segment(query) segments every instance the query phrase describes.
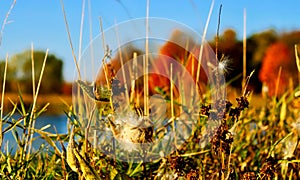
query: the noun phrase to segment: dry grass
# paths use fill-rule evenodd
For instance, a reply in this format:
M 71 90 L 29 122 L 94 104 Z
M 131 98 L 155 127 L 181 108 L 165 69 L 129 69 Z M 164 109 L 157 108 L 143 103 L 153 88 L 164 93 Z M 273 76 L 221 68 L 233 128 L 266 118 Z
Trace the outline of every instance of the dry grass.
M 38 96 L 40 97 L 37 100 L 37 104 L 36 102 L 37 109 L 39 109 L 49 103 L 49 105 L 47 109 L 46 114 L 60 114 L 64 113 L 64 109 L 66 112 L 72 104 L 72 98 L 70 95 L 46 94 L 48 95 L 43 94 Z M 19 102 L 19 95 L 15 93 L 6 93 L 4 97 L 4 101 L 5 113 L 7 113 L 13 110 L 14 106 L 11 102 Z M 28 107 L 32 104 L 33 96 L 32 94 L 23 94 L 22 97 L 26 107 Z

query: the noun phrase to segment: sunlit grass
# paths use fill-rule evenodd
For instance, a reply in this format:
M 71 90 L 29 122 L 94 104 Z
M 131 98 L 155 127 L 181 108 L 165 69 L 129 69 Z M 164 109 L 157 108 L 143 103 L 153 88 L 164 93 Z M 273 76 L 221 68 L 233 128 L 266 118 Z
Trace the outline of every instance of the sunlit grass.
M 243 91 L 232 93 L 235 100 L 218 102 L 214 110 L 210 108 L 211 102 L 203 101 L 201 105 L 198 119 L 192 135 L 181 147 L 176 147 L 176 138 L 169 142 L 171 147 L 173 140 L 177 151 L 168 155 L 162 151 L 159 158 L 149 162 L 128 160 L 124 162 L 115 157 L 116 149 L 108 146 L 115 141 L 107 142 L 107 147 L 96 148 L 98 143 L 89 141 L 90 137 L 89 127 L 94 126 L 91 120 L 95 113 L 99 113 L 98 117 L 103 117 L 107 112 L 105 108 L 96 111 L 95 103 L 89 107 L 79 107 L 79 112 L 75 111 L 71 104 L 64 113 L 68 119 L 68 131 L 64 134 L 46 132 L 50 125 L 37 129 L 33 124 L 42 114 L 47 112 L 49 103 L 37 108 L 39 87 L 43 82 L 41 73 L 37 88 L 33 81 L 33 103 L 27 107 L 22 92 L 18 92 L 18 99 L 11 100 L 12 110 L 8 112 L 4 112 L 5 83 L 6 71 L 5 67 L 2 89 L 1 100 L 0 145 L 1 149 L 0 158 L 0 179 L 130 179 L 229 179 L 299 179 L 300 147 L 299 143 L 300 131 L 300 105 L 299 96 L 300 86 L 290 90 L 280 97 L 262 97 L 247 91 L 247 83 L 251 78 L 251 74 L 244 81 Z M 36 133 L 46 141 L 37 150 L 32 150 L 31 145 L 35 140 L 32 133 Z M 219 127 L 210 131 L 206 128 L 211 114 L 220 121 Z M 12 132 L 16 146 L 11 148 L 10 142 L 2 144 L 3 137 Z M 170 99 L 171 107 L 171 115 L 175 120 L 175 114 L 173 110 L 175 102 L 173 95 L 173 85 L 171 82 L 171 95 Z M 225 114 L 218 114 L 217 108 L 226 107 Z M 176 127 L 173 119 L 169 131 L 175 132 Z M 153 138 L 161 138 L 161 134 L 157 131 Z M 70 40 L 75 63 L 77 64 L 76 57 Z M 298 66 L 299 61 L 296 45 L 295 47 Z M 17 113 L 21 115 L 17 120 L 13 115 Z M 101 128 L 108 128 L 107 124 L 103 123 Z M 46 66 L 46 55 L 42 70 Z M 209 89 L 205 96 L 210 98 Z M 107 106 L 112 106 L 111 99 Z M 83 120 L 83 113 L 88 118 Z M 168 131 L 165 127 L 160 132 Z M 96 141 L 96 134 L 91 138 Z M 260 102 L 252 102 L 259 98 Z M 90 124 L 83 127 L 83 123 Z M 280 86 L 278 80 L 276 87 Z M 203 140 L 209 141 L 207 145 Z M 86 101 L 85 96 L 81 101 Z M 131 95 L 128 99 L 134 99 Z M 90 108 L 93 112 L 87 112 Z M 260 103 L 259 107 L 254 105 Z M 174 71 L 171 65 L 170 70 Z M 130 157 L 128 153 L 124 155 Z

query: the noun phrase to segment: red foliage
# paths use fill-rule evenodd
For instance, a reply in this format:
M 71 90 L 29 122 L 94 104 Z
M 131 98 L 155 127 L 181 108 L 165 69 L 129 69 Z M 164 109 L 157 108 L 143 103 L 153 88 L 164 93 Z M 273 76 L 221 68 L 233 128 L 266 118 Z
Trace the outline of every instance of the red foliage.
M 269 96 L 274 96 L 276 93 L 276 82 L 277 80 L 280 67 L 282 67 L 281 76 L 280 75 L 278 90 L 277 95 L 279 96 L 283 94 L 287 89 L 289 85 L 289 81 L 291 78 L 294 82 L 297 78 L 297 74 L 296 63 L 293 54 L 290 52 L 292 51 L 285 43 L 279 42 L 275 42 L 277 43 L 272 44 L 266 51 L 262 64 L 262 67 L 259 74 L 259 79 L 268 86 L 268 92 Z
M 195 44 L 191 37 L 181 31 L 175 30 L 172 34 L 170 40 L 163 45 L 158 52 L 159 56 L 154 59 L 155 60 L 150 60 L 151 64 L 150 71 L 153 73 L 149 74 L 149 91 L 150 95 L 155 94 L 155 88 L 158 87 L 167 91 L 168 87 L 170 86 L 170 82 L 169 77 L 165 77 L 162 73 L 169 74 L 170 68 L 170 64 L 175 61 L 182 65 L 180 68 L 178 64 L 177 65 L 178 68 L 184 69 L 192 76 L 194 81 L 196 81 L 196 77 L 198 65 L 198 59 L 200 46 Z M 121 67 L 121 61 L 118 53 L 107 65 L 107 75 L 109 80 L 114 77 Z M 123 64 L 133 59 L 133 52 L 138 52 L 138 55 L 144 54 L 139 50 L 131 46 L 125 47 L 122 50 Z M 102 85 L 106 83 L 104 69 L 101 69 L 96 80 L 96 84 Z M 207 84 L 207 77 L 202 67 L 201 68 L 200 78 L 199 82 L 202 84 Z M 141 81 L 144 78 L 140 78 Z M 143 82 L 138 82 L 141 84 Z
M 173 68 L 172 81 L 174 82 L 173 95 L 174 105 L 174 110 L 175 116 L 179 114 L 181 109 L 177 103 L 184 103 L 180 100 L 185 99 L 185 103 L 189 104 L 190 95 L 194 95 L 197 93 L 196 82 L 200 45 L 196 44 L 191 37 L 181 31 L 175 30 L 168 41 L 160 47 L 159 51 L 149 55 L 149 72 L 148 76 L 149 96 L 152 97 L 157 93 L 166 99 L 170 99 L 171 94 L 170 71 L 171 63 Z M 202 65 L 200 72 L 198 84 L 201 94 L 206 86 L 208 79 L 203 67 L 209 69 L 206 61 L 210 60 L 216 56 L 208 57 L 214 51 L 211 51 L 210 46 L 204 46 L 203 51 Z M 132 64 L 133 54 L 138 49 L 131 46 L 127 47 L 125 46 L 122 50 L 122 54 L 126 79 L 127 79 L 127 84 L 129 84 L 132 65 L 127 66 L 126 63 L 130 61 Z M 143 108 L 144 104 L 144 75 L 135 80 L 134 99 L 135 106 Z M 121 66 L 120 54 L 117 54 L 109 63 L 107 72 L 109 79 L 118 75 L 121 85 L 123 82 L 123 74 L 118 72 L 120 70 Z M 104 70 L 102 69 L 98 75 L 96 82 L 96 84 L 101 85 L 106 84 Z M 137 60 L 139 72 L 143 72 L 143 58 L 140 56 Z M 171 116 L 170 107 L 170 103 L 167 103 L 166 107 L 167 111 L 166 115 Z M 142 55 L 145 53 L 138 51 L 138 55 Z M 184 95 L 179 93 L 184 91 Z
M 67 82 L 63 83 L 62 90 L 62 94 L 65 95 L 72 95 L 72 83 L 65 83 Z

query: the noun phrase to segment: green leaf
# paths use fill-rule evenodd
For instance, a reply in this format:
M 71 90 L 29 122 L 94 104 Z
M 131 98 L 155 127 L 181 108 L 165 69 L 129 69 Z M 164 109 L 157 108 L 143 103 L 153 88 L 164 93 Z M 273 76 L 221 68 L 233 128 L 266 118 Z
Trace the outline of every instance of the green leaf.
M 41 131 L 43 130 L 37 129 L 33 129 L 34 131 L 41 135 L 42 138 L 52 147 L 53 147 L 56 153 L 56 154 L 61 155 L 61 153 L 59 149 L 56 145 L 55 142 L 49 137 L 53 134 L 52 133 Z

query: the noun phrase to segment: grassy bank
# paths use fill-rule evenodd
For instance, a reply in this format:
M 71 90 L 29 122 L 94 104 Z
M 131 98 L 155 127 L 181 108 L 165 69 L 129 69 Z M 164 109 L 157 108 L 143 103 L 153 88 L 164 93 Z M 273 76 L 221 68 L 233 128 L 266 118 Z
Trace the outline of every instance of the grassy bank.
M 63 114 L 65 110 L 66 112 L 68 109 L 68 107 L 72 105 L 72 96 L 64 95 L 53 94 L 49 94 L 45 95 L 46 94 L 41 94 L 37 99 L 37 109 L 39 109 L 43 107 L 48 104 L 49 104 L 45 113 L 50 114 Z M 20 96 L 16 93 L 6 93 L 4 99 L 4 112 L 7 113 L 11 111 L 14 107 L 15 104 L 19 104 L 17 105 L 20 106 Z M 22 98 L 24 102 L 26 107 L 29 108 L 33 103 L 33 98 L 32 94 L 22 94 Z

